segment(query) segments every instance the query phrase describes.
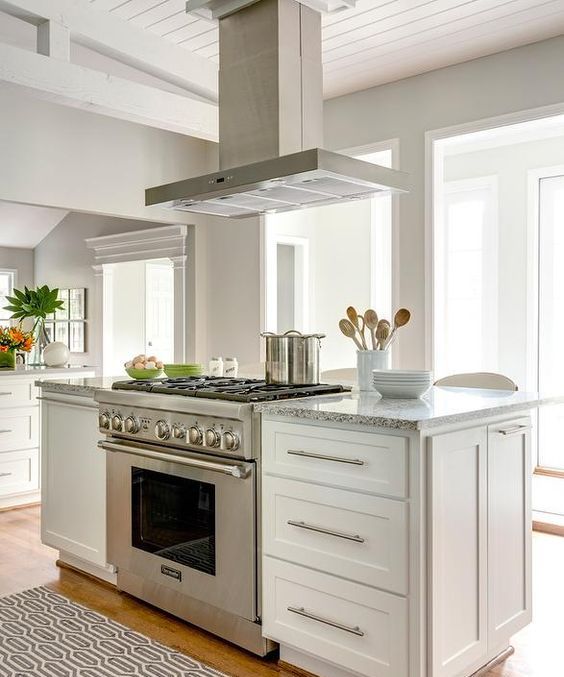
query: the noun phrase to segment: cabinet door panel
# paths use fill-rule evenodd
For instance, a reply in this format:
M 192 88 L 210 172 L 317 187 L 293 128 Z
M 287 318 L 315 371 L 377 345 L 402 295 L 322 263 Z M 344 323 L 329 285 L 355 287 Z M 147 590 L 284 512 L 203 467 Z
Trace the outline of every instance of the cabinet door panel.
M 488 427 L 488 578 L 489 582 L 488 597 L 488 617 L 490 650 L 508 642 L 511 636 L 531 621 L 531 495 L 530 422 L 528 417 Z
M 95 564 L 106 566 L 106 482 L 105 473 L 106 463 L 105 454 L 97 448 L 98 433 L 97 410 L 92 400 L 86 399 L 83 405 L 44 400 L 42 406 L 42 518 L 41 531 L 43 543 L 70 553 Z
M 469 666 L 486 658 L 487 648 L 487 431 L 485 426 L 435 436 L 429 440 L 431 514 L 430 518 L 431 576 L 431 607 L 432 625 L 431 648 L 431 674 L 435 677 L 453 677 L 460 674 Z

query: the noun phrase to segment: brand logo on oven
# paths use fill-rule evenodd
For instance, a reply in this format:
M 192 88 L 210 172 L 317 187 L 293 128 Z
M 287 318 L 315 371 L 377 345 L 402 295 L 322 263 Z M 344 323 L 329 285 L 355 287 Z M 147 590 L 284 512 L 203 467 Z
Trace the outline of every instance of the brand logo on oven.
M 180 571 L 165 565 L 161 565 L 161 573 L 177 580 L 180 582 L 182 579 L 182 572 Z

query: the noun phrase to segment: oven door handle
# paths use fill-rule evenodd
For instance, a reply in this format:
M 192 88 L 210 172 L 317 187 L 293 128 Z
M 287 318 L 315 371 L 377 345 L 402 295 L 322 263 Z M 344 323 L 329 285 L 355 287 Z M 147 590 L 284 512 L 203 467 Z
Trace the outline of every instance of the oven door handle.
M 247 464 L 230 464 L 219 462 L 205 460 L 192 457 L 174 455 L 167 453 L 166 456 L 161 452 L 152 451 L 143 445 L 137 444 L 133 442 L 109 441 L 99 440 L 98 447 L 106 451 L 114 452 L 131 453 L 143 457 L 163 461 L 177 463 L 188 467 L 218 472 L 229 475 L 237 479 L 245 479 L 250 475 L 251 471 Z

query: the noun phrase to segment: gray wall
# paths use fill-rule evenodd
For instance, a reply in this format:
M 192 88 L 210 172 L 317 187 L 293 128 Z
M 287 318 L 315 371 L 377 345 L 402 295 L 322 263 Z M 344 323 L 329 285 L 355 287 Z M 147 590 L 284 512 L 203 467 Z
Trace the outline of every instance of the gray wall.
M 427 307 L 425 299 L 426 270 L 425 259 L 425 132 L 445 127 L 542 106 L 564 102 L 564 80 L 562 73 L 564 58 L 564 36 L 449 67 L 328 101 L 325 105 L 325 138 L 328 149 L 344 149 L 394 138 L 400 139 L 400 168 L 412 174 L 414 181 L 414 191 L 400 199 L 399 267 L 399 302 L 413 311 L 412 320 L 401 336 L 401 366 L 420 368 L 425 364 L 425 319 L 430 316 L 431 308 Z
M 0 247 L 0 268 L 13 269 L 17 270 L 17 277 L 16 284 L 18 288 L 25 286 L 33 286 L 34 282 L 34 250 L 28 249 L 5 247 Z

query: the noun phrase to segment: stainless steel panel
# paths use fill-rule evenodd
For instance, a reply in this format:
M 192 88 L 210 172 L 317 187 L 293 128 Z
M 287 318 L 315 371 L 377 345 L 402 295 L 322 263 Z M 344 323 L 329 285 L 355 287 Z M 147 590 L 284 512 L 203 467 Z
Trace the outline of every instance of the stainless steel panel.
M 155 606 L 221 637 L 258 655 L 263 656 L 275 649 L 277 644 L 263 637 L 261 625 L 232 614 L 204 602 L 178 594 L 172 589 L 164 587 L 157 583 L 149 582 L 145 579 L 122 568 L 118 573 L 118 588 Z
M 256 471 L 253 463 L 245 463 L 248 474 L 244 480 L 201 468 L 193 468 L 164 460 L 158 460 L 127 453 L 109 453 L 107 464 L 107 489 L 108 561 L 118 567 L 118 585 L 120 585 L 120 570 L 126 570 L 146 580 L 146 585 L 157 584 L 164 590 L 170 590 L 176 595 L 189 597 L 253 622 L 257 619 L 256 505 Z M 168 561 L 156 555 L 131 546 L 132 514 L 131 467 L 150 470 L 213 484 L 215 488 L 216 508 L 216 575 L 212 576 L 175 562 L 173 567 L 181 571 L 183 580 L 179 581 L 163 574 L 160 567 Z M 148 600 L 161 607 L 158 599 Z M 146 600 L 143 590 L 139 597 Z

